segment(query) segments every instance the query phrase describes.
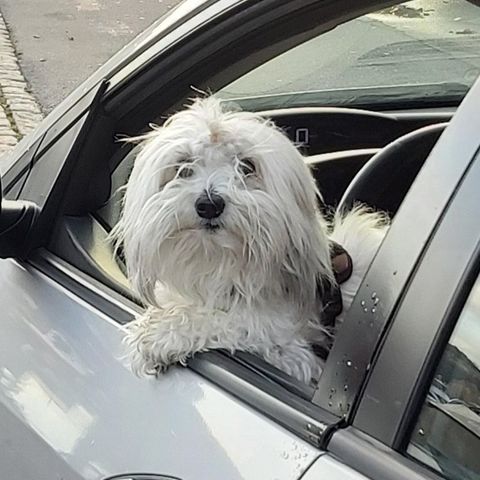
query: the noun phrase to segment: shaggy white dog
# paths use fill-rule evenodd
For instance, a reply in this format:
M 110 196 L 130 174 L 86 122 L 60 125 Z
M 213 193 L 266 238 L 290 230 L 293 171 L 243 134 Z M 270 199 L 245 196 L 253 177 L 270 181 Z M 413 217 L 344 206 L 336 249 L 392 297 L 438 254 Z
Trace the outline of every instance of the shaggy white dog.
M 156 373 L 177 362 L 184 364 L 194 353 L 218 348 L 247 351 L 259 355 L 271 364 L 305 382 L 321 375 L 322 361 L 313 353 L 312 344 L 325 344 L 329 332 L 319 321 L 327 291 L 335 282 L 329 253 L 330 239 L 339 243 L 352 255 L 354 268 L 352 276 L 342 287 L 344 311 L 348 308 L 384 234 L 385 224 L 381 216 L 358 209 L 335 221 L 332 230 L 317 210 L 318 192 L 313 178 L 300 153 L 284 134 L 270 122 L 251 113 L 225 111 L 215 98 L 196 100 L 189 108 L 174 115 L 162 126 L 142 137 L 143 146 L 136 160 L 126 191 L 122 216 L 114 231 L 117 241 L 123 245 L 129 279 L 133 288 L 149 306 L 142 315 L 128 326 L 127 343 L 133 370 L 138 373 Z

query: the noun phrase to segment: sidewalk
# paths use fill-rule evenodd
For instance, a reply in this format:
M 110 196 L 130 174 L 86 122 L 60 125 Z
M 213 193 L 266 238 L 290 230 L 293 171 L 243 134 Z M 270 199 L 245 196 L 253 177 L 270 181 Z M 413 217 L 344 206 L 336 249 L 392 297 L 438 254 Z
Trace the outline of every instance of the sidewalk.
M 0 156 L 7 151 L 14 147 L 21 138 L 35 128 L 42 118 L 42 114 L 38 105 L 32 95 L 29 93 L 27 84 L 20 70 L 16 55 L 7 29 L 2 15 L 0 14 Z

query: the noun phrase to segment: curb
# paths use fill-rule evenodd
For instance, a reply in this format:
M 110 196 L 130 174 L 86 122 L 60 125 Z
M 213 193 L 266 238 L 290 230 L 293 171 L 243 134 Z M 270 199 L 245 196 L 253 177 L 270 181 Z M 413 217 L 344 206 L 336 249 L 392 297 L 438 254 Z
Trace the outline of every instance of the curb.
M 0 155 L 8 151 L 16 145 L 20 139 L 34 129 L 43 118 L 41 110 L 37 102 L 29 91 L 27 83 L 21 72 L 18 60 L 3 16 L 0 12 Z

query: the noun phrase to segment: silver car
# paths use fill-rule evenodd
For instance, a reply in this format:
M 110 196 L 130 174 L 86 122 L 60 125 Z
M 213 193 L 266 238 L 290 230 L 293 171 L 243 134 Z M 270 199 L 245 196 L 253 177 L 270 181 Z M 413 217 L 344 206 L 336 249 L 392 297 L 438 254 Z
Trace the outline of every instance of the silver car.
M 416 0 L 405 4 L 376 0 L 187 0 L 116 55 L 50 114 L 39 127 L 1 161 L 3 191 L 0 218 L 0 414 L 0 480 L 154 480 L 361 480 L 480 479 L 480 348 L 480 82 L 474 83 L 480 69 L 480 9 L 473 0 Z M 176 367 L 157 378 L 135 378 L 122 357 L 122 328 L 142 307 L 129 288 L 121 257 L 116 258 L 106 238 L 119 216 L 118 188 L 126 183 L 137 152 L 117 139 L 144 131 L 151 122 L 159 123 L 193 94 L 192 86 L 275 120 L 301 148 L 323 193 L 325 208 L 362 201 L 392 214 L 393 223 L 336 338 L 317 388 L 303 385 L 250 354 L 214 351 L 193 357 L 187 368 Z M 440 399 L 457 399 L 455 406 Z

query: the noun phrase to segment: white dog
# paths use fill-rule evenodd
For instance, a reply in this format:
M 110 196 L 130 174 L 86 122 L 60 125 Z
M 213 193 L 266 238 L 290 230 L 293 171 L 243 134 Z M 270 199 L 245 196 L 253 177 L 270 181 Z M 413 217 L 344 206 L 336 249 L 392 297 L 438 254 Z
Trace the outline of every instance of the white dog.
M 162 126 L 142 137 L 143 147 L 137 158 L 125 193 L 123 213 L 113 233 L 123 245 L 128 274 L 132 286 L 149 306 L 143 315 L 129 325 L 126 341 L 133 369 L 136 373 L 156 373 L 177 362 L 183 364 L 195 353 L 217 348 L 246 351 L 259 355 L 271 364 L 305 382 L 320 375 L 323 362 L 313 353 L 312 344 L 324 344 L 329 333 L 319 320 L 324 304 L 327 290 L 335 284 L 329 251 L 330 238 L 343 245 L 353 259 L 353 275 L 342 287 L 344 310 L 348 307 L 383 237 L 386 226 L 383 217 L 358 209 L 336 221 L 332 231 L 317 209 L 318 193 L 314 180 L 300 153 L 284 134 L 270 122 L 251 113 L 225 111 L 215 98 L 196 100 L 189 108 L 174 115 Z

